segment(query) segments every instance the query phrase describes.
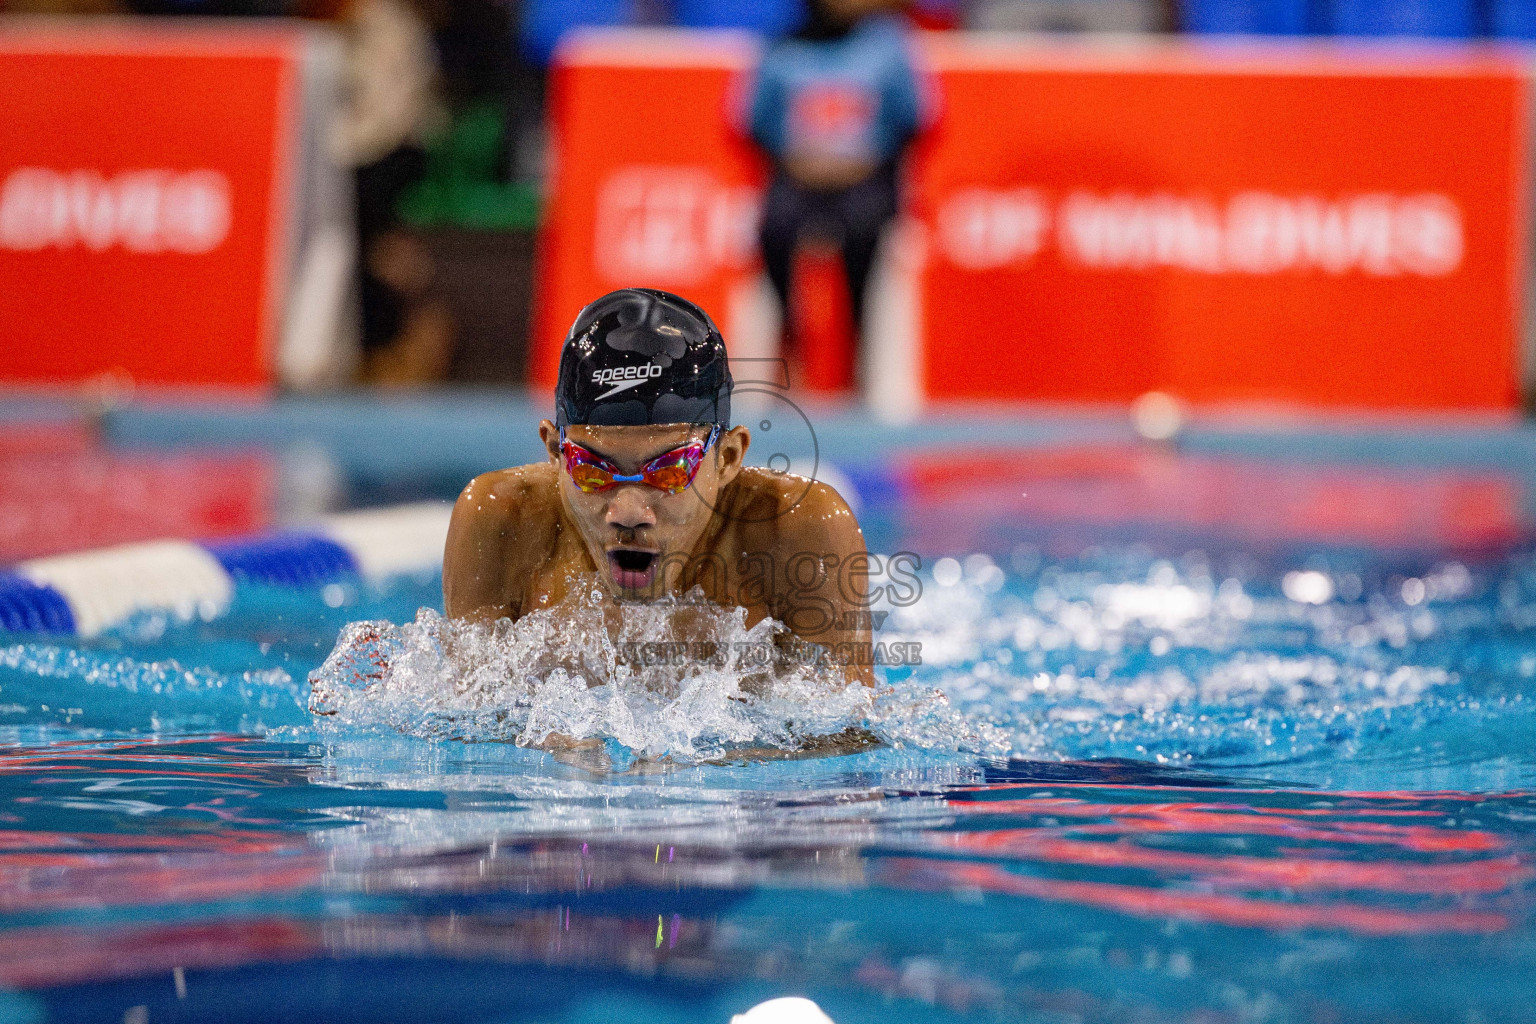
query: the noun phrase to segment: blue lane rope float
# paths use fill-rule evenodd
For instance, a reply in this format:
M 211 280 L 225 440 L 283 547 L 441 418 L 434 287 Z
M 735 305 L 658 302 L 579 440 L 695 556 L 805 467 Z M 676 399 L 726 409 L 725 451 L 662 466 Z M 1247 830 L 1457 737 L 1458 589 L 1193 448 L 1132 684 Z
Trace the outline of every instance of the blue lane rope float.
M 21 576 L 8 572 L 0 572 L 0 629 L 11 631 L 41 632 L 70 634 L 75 632 L 75 622 L 68 604 L 58 592 L 49 587 L 36 584 Z
M 166 610 L 187 617 L 213 618 L 227 609 L 239 586 L 255 584 L 304 588 L 349 578 L 377 584 L 395 577 L 433 572 L 439 570 L 452 506 L 433 502 L 334 515 L 305 528 L 202 544 L 186 541 L 154 541 L 36 559 L 0 571 L 0 630 L 91 637 L 141 611 Z
M 347 549 L 329 538 L 306 533 L 290 532 L 223 542 L 205 545 L 207 549 L 237 583 L 251 582 L 285 586 L 302 587 L 329 582 L 358 574 L 357 562 Z

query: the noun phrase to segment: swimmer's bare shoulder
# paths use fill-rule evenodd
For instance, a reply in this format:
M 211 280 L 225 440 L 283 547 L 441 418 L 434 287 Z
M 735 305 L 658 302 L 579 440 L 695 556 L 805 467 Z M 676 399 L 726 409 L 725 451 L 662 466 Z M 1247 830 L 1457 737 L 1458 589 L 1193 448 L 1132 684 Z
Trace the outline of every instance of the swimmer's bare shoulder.
M 738 530 L 735 542 L 744 557 L 766 555 L 771 559 L 778 582 L 772 614 L 803 639 L 843 652 L 866 650 L 869 646 L 867 549 L 857 518 L 841 495 L 827 483 L 750 466 L 739 474 L 729 510 Z M 856 657 L 849 676 L 873 686 L 873 668 Z
M 743 525 L 741 536 L 744 548 L 780 552 L 814 551 L 837 554 L 847 554 L 865 550 L 863 535 L 856 518 L 842 496 L 826 482 L 757 467 L 745 467 L 734 483 L 739 492 L 733 496 L 730 518 Z
M 492 620 L 505 616 L 516 618 L 521 614 L 525 587 L 535 570 L 552 558 L 560 537 L 556 470 L 547 462 L 489 472 L 476 477 L 462 491 L 454 507 L 445 549 L 443 586 L 446 613 L 453 618 Z

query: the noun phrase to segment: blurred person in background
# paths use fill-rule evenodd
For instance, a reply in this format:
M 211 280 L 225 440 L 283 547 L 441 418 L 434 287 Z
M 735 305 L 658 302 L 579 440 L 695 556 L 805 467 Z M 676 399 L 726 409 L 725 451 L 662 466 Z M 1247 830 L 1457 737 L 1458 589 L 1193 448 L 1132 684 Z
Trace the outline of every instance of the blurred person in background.
M 402 231 L 397 209 L 401 195 L 425 172 L 424 143 L 445 125 L 446 113 L 440 93 L 438 63 L 427 18 L 412 0 L 353 0 L 344 10 L 342 23 L 348 38 L 345 105 L 333 139 L 338 160 L 354 168 L 359 252 L 359 283 L 362 308 L 363 380 L 385 384 L 419 383 L 442 378 L 452 353 L 453 326 L 445 304 L 431 297 L 432 257 L 419 240 Z
M 772 177 L 765 200 L 760 239 L 766 269 L 785 312 L 785 324 L 794 324 L 791 275 L 797 248 L 806 237 L 820 236 L 838 246 L 846 273 L 855 329 L 862 330 L 866 289 L 881 231 L 898 212 L 898 176 L 901 160 L 925 119 L 923 92 L 911 54 L 910 29 L 891 0 L 810 0 L 806 20 L 796 32 L 769 45 L 756 72 L 750 98 L 750 135 L 772 163 Z

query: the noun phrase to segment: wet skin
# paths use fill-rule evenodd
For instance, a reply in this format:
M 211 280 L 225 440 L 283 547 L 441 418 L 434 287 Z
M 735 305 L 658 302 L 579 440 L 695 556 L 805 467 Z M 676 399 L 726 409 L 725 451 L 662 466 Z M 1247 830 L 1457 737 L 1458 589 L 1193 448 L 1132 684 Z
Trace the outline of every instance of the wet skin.
M 557 605 L 570 594 L 580 576 L 595 574 L 611 597 L 621 600 L 650 600 L 700 587 L 713 603 L 745 608 L 748 628 L 768 616 L 784 623 L 799 638 L 833 649 L 868 649 L 867 575 L 856 569 L 867 550 L 856 518 L 833 488 L 801 477 L 743 465 L 751 434 L 742 426 L 723 433 L 705 456 L 690 487 L 672 495 L 641 482 L 621 483 L 599 493 L 582 493 L 564 469 L 556 426 L 547 419 L 539 425 L 548 460 L 480 475 L 465 488 L 455 505 L 444 559 L 444 597 L 447 614 L 457 619 L 491 621 Z M 634 474 L 648 461 L 706 435 L 703 429 L 680 425 L 567 427 L 567 438 L 614 463 L 624 475 Z M 873 669 L 865 663 L 846 666 L 849 680 L 873 685 Z

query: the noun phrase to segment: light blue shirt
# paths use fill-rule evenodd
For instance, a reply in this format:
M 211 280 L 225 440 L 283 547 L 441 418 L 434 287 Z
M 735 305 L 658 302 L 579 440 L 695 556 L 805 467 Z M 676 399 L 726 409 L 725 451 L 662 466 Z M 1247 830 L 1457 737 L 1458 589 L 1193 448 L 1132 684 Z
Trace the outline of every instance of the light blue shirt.
M 752 92 L 751 129 L 754 139 L 779 161 L 791 156 L 832 157 L 881 163 L 893 160 L 918 129 L 923 115 L 921 92 L 904 23 L 893 17 L 866 18 L 842 39 L 822 41 L 788 38 L 770 45 L 758 68 Z

